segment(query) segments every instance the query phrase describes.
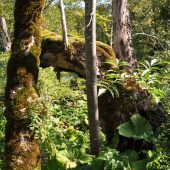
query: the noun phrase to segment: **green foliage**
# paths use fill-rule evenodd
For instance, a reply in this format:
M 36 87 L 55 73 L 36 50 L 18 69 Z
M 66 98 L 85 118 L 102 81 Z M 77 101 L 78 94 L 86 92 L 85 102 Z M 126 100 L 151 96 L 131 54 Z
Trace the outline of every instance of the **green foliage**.
M 85 89 L 85 81 L 70 73 L 61 73 L 61 82 L 57 80 L 52 68 L 40 69 L 40 75 L 38 84 L 38 88 L 41 98 L 44 103 L 43 107 L 30 102 L 30 113 L 35 113 L 43 108 L 45 113 L 44 118 L 32 114 L 30 128 L 34 129 L 35 137 L 41 139 L 42 159 L 43 170 L 67 170 L 65 169 L 79 170 L 141 170 L 145 169 L 150 170 L 168 170 L 170 163 L 170 126 L 169 115 L 167 114 L 167 122 L 163 123 L 161 127 L 155 130 L 154 135 L 148 122 L 143 118 L 138 115 L 131 116 L 131 120 L 118 126 L 118 131 L 122 136 L 131 137 L 135 139 L 143 139 L 151 142 L 154 146 L 153 150 L 140 151 L 139 153 L 133 150 L 127 150 L 121 153 L 115 149 L 103 146 L 99 156 L 95 157 L 89 154 L 89 141 L 87 111 Z M 104 80 L 99 81 L 99 96 L 109 90 L 113 97 L 117 97 L 121 95 L 120 87 L 123 87 L 127 81 L 132 80 L 139 83 L 141 89 L 145 89 L 151 94 L 152 98 L 155 103 L 162 103 L 168 113 L 170 112 L 169 63 L 169 50 L 170 42 L 168 38 L 170 34 L 169 27 L 169 6 L 167 0 L 141 0 L 143 1 L 130 0 L 129 2 L 132 25 L 133 42 L 135 49 L 138 58 L 146 59 L 139 63 L 139 68 L 132 74 L 125 70 L 128 66 L 127 63 L 118 61 L 107 63 L 113 65 L 113 69 L 109 70 L 104 76 Z M 69 36 L 84 36 L 84 8 L 83 1 L 79 0 L 65 0 L 65 9 Z M 109 44 L 111 35 L 111 1 L 107 0 L 97 0 L 97 40 L 104 42 Z M 5 108 L 3 103 L 4 99 L 4 92 L 6 80 L 6 65 L 9 55 L 8 53 L 0 53 L 0 169 L 2 164 L 4 145 L 4 132 L 6 120 L 3 115 Z M 61 35 L 61 22 L 59 10 L 56 1 L 48 0 L 43 15 L 46 28 Z M 13 29 L 13 0 L 4 1 L 0 0 L 0 15 L 6 18 L 9 29 L 10 35 L 12 35 Z M 118 133 L 113 142 L 117 142 L 119 135 Z M 141 152 L 146 158 L 140 158 Z
M 169 101 L 169 76 L 168 78 L 169 72 L 169 61 L 157 59 L 154 59 L 150 61 L 145 60 L 139 63 L 139 68 L 132 73 L 129 73 L 125 70 L 129 67 L 126 63 L 122 62 L 117 63 L 109 62 L 109 64 L 113 65 L 113 70 L 109 70 L 106 74 L 103 80 L 99 81 L 99 95 L 101 95 L 107 91 L 111 93 L 113 97 L 118 97 L 120 94 L 120 87 L 127 86 L 128 80 L 133 82 L 132 88 L 136 88 L 134 82 L 140 83 L 138 88 L 142 90 L 147 90 L 152 97 L 154 103 L 162 103 L 169 113 L 170 108 Z M 157 130 L 153 132 L 152 128 L 148 121 L 137 114 L 136 114 L 131 117 L 130 121 L 126 122 L 122 124 L 117 128 L 120 135 L 130 138 L 134 138 L 136 140 L 142 139 L 151 143 L 157 148 L 153 151 L 149 150 L 150 151 L 143 151 L 143 154 L 147 155 L 145 159 L 141 160 L 137 160 L 134 162 L 128 161 L 131 170 L 132 169 L 138 170 L 146 169 L 150 170 L 155 169 L 155 170 L 160 169 L 169 169 L 169 147 L 170 149 L 169 140 L 170 140 L 169 135 L 169 131 L 170 127 L 169 120 L 170 119 L 168 114 L 166 115 L 168 122 L 163 123 L 162 127 L 158 128 Z M 108 162 L 107 164 L 109 167 L 114 169 Z M 117 139 L 114 136 L 113 143 Z M 103 166 L 99 160 L 100 164 L 99 167 Z M 129 157 L 132 154 L 128 153 L 128 154 Z M 137 157 L 139 154 L 137 152 Z M 116 167 L 115 169 L 120 169 Z M 122 162 L 125 163 L 125 161 Z
M 146 166 L 146 169 L 149 170 L 167 169 L 168 170 L 170 167 L 168 161 L 169 161 L 167 155 L 164 154 L 162 150 L 162 149 L 159 148 L 155 151 L 154 152 L 149 150 L 147 153 L 148 159 L 149 160 Z
M 114 63 L 113 61 L 106 62 L 112 65 L 113 69 L 112 70 L 108 70 L 103 80 L 99 81 L 99 92 L 98 96 L 101 95 L 107 91 L 108 90 L 112 95 L 114 99 L 115 96 L 119 96 L 119 90 L 118 90 L 120 86 L 127 88 L 128 88 L 126 84 L 131 81 L 134 82 L 133 86 L 130 88 L 135 88 L 135 83 L 138 83 L 140 88 L 144 90 L 144 89 L 148 91 L 152 97 L 154 102 L 158 103 L 164 100 L 168 97 L 169 91 L 169 76 L 168 78 L 169 72 L 169 61 L 163 61 L 156 59 L 150 60 L 152 61 L 145 60 L 141 62 L 139 62 L 139 68 L 134 71 L 132 74 L 127 71 L 127 67 L 129 67 L 128 63 L 119 61 L 117 59 L 117 64 L 115 59 Z
M 68 36 L 78 36 L 83 37 L 84 35 L 84 15 L 85 17 L 84 8 L 84 1 L 80 0 L 68 0 L 64 1 L 66 17 Z M 110 17 L 111 9 L 111 2 L 108 1 L 107 3 L 101 3 L 101 0 L 97 3 L 97 11 L 96 15 L 97 25 L 96 24 L 97 32 L 97 40 L 109 44 L 110 42 L 111 22 L 111 15 Z M 58 1 L 53 1 L 53 4 L 49 1 L 44 11 L 44 19 L 46 24 L 45 25 L 46 28 L 57 33 L 57 34 L 62 35 L 61 19 L 60 12 L 58 6 Z
M 52 168 L 53 164 L 54 164 L 63 169 L 73 168 L 79 164 L 89 163 L 91 160 L 91 156 L 86 153 L 89 144 L 87 114 L 86 97 L 84 91 L 84 80 L 79 79 L 75 74 L 62 73 L 62 77 L 61 82 L 57 81 L 56 76 L 51 67 L 45 70 L 40 70 L 40 76 L 38 86 L 40 92 L 41 98 L 44 102 L 47 112 L 45 117 L 43 120 L 38 117 L 33 117 L 33 122 L 32 126 L 37 132 L 37 136 L 41 138 L 42 143 L 42 147 L 48 158 L 47 165 L 44 169 Z
M 6 73 L 5 73 L 8 57 L 9 59 L 9 53 L 0 53 L 0 168 L 1 170 L 3 156 L 4 146 L 4 135 L 6 119 L 5 120 L 4 113 L 5 109 L 4 104 L 4 92 L 6 80 Z
M 105 3 L 98 2 L 97 4 L 96 13 L 96 24 L 97 22 L 96 26 L 97 40 L 100 41 L 104 42 L 108 44 L 110 44 L 111 34 L 111 26 L 112 22 L 111 17 L 111 1 L 105 1 Z
M 80 149 L 74 148 L 71 148 L 67 149 L 60 151 L 56 154 L 56 160 L 54 159 L 52 159 L 53 163 L 52 164 L 51 160 L 47 162 L 47 166 L 44 168 L 47 169 L 49 168 L 50 170 L 54 168 L 52 167 L 53 165 L 55 170 L 56 167 L 60 167 L 59 168 L 64 170 L 65 169 L 69 169 L 77 167 L 77 165 L 82 164 L 89 164 L 92 160 L 92 156 L 88 154 L 87 155 L 83 149 L 78 150 Z M 55 167 L 54 165 L 55 163 Z
M 107 147 L 103 147 L 98 157 L 94 157 L 89 154 L 89 137 L 88 130 L 87 111 L 85 89 L 85 81 L 78 78 L 75 74 L 65 73 L 61 73 L 61 79 L 60 83 L 56 78 L 56 74 L 53 72 L 53 68 L 49 68 L 45 69 L 40 69 L 40 73 L 38 87 L 41 98 L 40 98 L 44 103 L 44 107 L 46 107 L 46 114 L 43 119 L 38 116 L 32 115 L 32 124 L 31 128 L 34 128 L 35 132 L 35 137 L 41 139 L 41 145 L 43 156 L 43 170 L 50 170 L 56 169 L 63 170 L 69 169 L 78 170 L 96 170 L 125 169 L 129 170 L 133 169 L 138 170 L 149 169 L 147 170 L 158 169 L 169 169 L 169 140 L 168 136 L 170 127 L 168 122 L 162 125 L 162 127 L 158 130 L 156 135 L 149 141 L 154 143 L 156 149 L 152 151 L 150 150 L 143 153 L 147 155 L 145 159 L 140 160 L 139 153 L 133 150 L 128 150 L 122 153 L 114 149 Z M 132 137 L 136 139 L 145 139 L 149 140 L 153 133 L 147 121 L 139 116 L 134 115 L 129 122 L 124 123 L 118 127 L 120 134 L 125 136 Z M 111 69 L 106 76 L 110 83 L 114 82 L 117 88 L 123 85 L 122 84 L 130 75 L 122 69 L 127 64 L 119 62 L 114 64 L 115 71 Z M 5 70 L 8 54 L 2 54 L 1 61 L 1 94 L 3 95 L 5 84 Z M 0 125 L 2 130 L 0 132 L 2 142 L 0 158 L 2 159 L 4 132 L 5 120 L 3 116 L 4 107 L 1 108 Z M 36 106 L 32 105 L 30 112 L 35 112 L 41 108 Z M 150 74 L 156 73 L 157 70 L 151 69 Z M 114 95 L 119 95 L 120 92 L 114 92 Z M 159 84 L 153 84 L 153 88 L 156 85 L 162 85 L 158 83 Z M 140 75 L 144 72 L 141 68 Z M 158 64 L 157 67 L 161 65 Z
M 119 96 L 119 92 L 118 87 L 119 85 L 123 85 L 125 79 L 123 78 L 126 78 L 126 74 L 129 78 L 129 75 L 122 70 L 123 71 L 120 71 L 120 67 L 122 67 L 128 64 L 125 62 L 121 62 L 118 60 L 113 61 L 111 60 L 112 61 L 108 61 L 105 63 L 112 65 L 113 67 L 113 69 L 107 71 L 107 73 L 105 75 L 104 79 L 102 79 L 102 80 L 98 82 L 99 91 L 98 96 L 99 96 L 106 92 L 108 90 L 112 95 L 114 99 L 115 96 Z
M 101 149 L 100 155 L 97 158 L 93 160 L 92 165 L 92 170 L 141 170 L 146 169 L 147 162 L 149 161 L 149 158 L 144 159 L 140 160 L 138 160 L 138 156 L 139 157 L 137 152 L 133 150 L 128 150 L 122 153 L 114 149 L 109 149 L 111 148 L 104 147 L 102 151 Z
M 135 76 L 137 80 L 137 82 L 141 83 L 144 87 L 152 96 L 156 103 L 158 103 L 166 97 L 166 89 L 168 89 L 169 85 L 169 81 L 168 77 L 165 77 L 169 74 L 169 70 L 168 68 L 169 62 L 164 60 L 165 61 L 162 61 L 158 59 L 154 59 L 150 61 L 145 60 L 139 64 L 141 65 L 141 66 L 135 74 Z
M 0 133 L 0 168 L 1 170 L 3 156 L 4 148 L 4 135 L 5 125 L 6 121 L 3 115 L 4 111 L 4 107 L 1 107 L 0 105 L 0 130 L 1 128 Z
M 117 128 L 118 130 L 120 135 L 127 137 L 133 137 L 135 139 L 141 139 L 148 140 L 152 138 L 153 136 L 153 131 L 151 126 L 146 119 L 145 119 L 138 114 L 136 114 L 131 117 L 130 121 L 126 122 L 122 124 Z
M 74 1 L 70 0 L 72 1 L 64 1 L 65 7 L 66 18 L 68 35 L 81 36 L 85 35 L 84 34 L 84 29 L 83 31 L 84 25 L 84 10 L 83 10 L 81 5 L 82 3 L 82 1 Z M 58 6 L 58 2 L 53 2 L 55 3 L 51 3 L 44 11 L 44 19 L 46 24 L 45 27 L 50 30 L 55 32 L 60 35 L 62 35 L 62 34 L 61 15 Z
M 122 170 L 125 169 L 127 170 L 130 169 L 130 164 L 129 166 L 128 158 L 124 155 L 122 155 L 117 151 L 113 149 L 108 148 L 104 148 L 104 150 L 100 152 L 100 154 L 93 162 L 92 166 L 93 166 L 95 170 L 99 169 L 100 170 L 105 169 L 103 170 L 118 169 Z
M 38 87 L 40 92 L 41 98 L 44 102 L 47 108 L 47 113 L 44 119 L 34 118 L 35 122 L 33 126 L 37 132 L 37 136 L 39 136 L 42 142 L 42 147 L 45 159 L 46 160 L 43 169 L 50 170 L 57 168 L 61 170 L 71 169 L 78 170 L 92 170 L 129 169 L 142 170 L 147 168 L 149 170 L 153 168 L 161 169 L 168 167 L 167 162 L 168 162 L 167 153 L 157 143 L 161 144 L 159 140 L 155 141 L 157 137 L 153 133 L 152 129 L 148 122 L 145 119 L 138 115 L 133 115 L 130 121 L 123 124 L 118 127 L 119 133 L 124 136 L 128 137 L 132 137 L 135 139 L 143 139 L 152 143 L 159 147 L 154 151 L 146 151 L 147 158 L 140 160 L 139 154 L 133 150 L 128 150 L 122 153 L 114 149 L 103 147 L 98 157 L 89 156 L 89 143 L 87 113 L 84 81 L 78 78 L 75 74 L 62 73 L 62 78 L 60 82 L 56 80 L 56 76 L 52 68 L 49 68 L 44 70 L 40 69 L 40 75 Z M 126 63 L 120 62 L 114 63 L 114 70 L 109 70 L 106 76 L 110 85 L 114 82 L 118 90 L 118 86 L 122 86 L 124 82 L 126 82 L 130 75 L 123 69 L 119 69 L 126 67 Z M 108 84 L 103 84 L 100 82 L 103 86 L 101 87 L 109 88 Z M 163 158 L 167 158 L 162 166 L 161 164 Z M 151 69 L 150 74 L 156 73 L 154 69 Z M 145 71 L 141 69 L 138 74 L 140 75 Z M 120 93 L 112 90 L 116 96 Z M 157 152 L 160 148 L 161 152 Z M 153 65 L 154 61 L 151 62 Z
M 167 0 L 143 0 L 139 1 L 133 0 L 129 0 L 129 4 L 131 17 L 132 28 L 133 45 L 134 43 L 136 54 L 137 52 L 137 57 L 141 59 L 149 59 L 147 58 L 153 59 L 157 56 L 157 52 L 167 53 L 165 54 L 168 55 L 170 48 L 170 43 L 168 37 L 170 36 L 170 32 L 168 28 L 170 25 L 169 12 L 169 1 Z

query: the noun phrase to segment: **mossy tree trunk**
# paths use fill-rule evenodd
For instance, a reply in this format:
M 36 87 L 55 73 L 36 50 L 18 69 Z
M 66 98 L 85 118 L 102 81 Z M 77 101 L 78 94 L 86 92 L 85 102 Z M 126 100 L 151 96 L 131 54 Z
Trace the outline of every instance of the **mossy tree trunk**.
M 14 20 L 15 18 L 14 33 L 14 38 L 12 46 L 12 53 L 8 63 L 7 70 L 7 80 L 5 96 L 5 100 L 6 110 L 5 114 L 7 121 L 6 128 L 5 149 L 4 156 L 3 169 L 8 170 L 33 170 L 36 168 L 41 169 L 40 160 L 40 155 L 39 140 L 34 138 L 34 132 L 30 130 L 29 126 L 31 122 L 31 117 L 35 114 L 42 114 L 40 105 L 39 97 L 37 93 L 35 88 L 38 78 L 40 49 L 41 39 L 39 27 L 41 24 L 41 12 L 43 8 L 44 4 L 44 0 L 16 0 L 15 3 Z
M 95 155 L 98 155 L 100 150 L 100 146 L 99 129 L 99 113 L 98 108 L 97 89 L 97 66 L 96 47 L 96 14 L 95 16 L 96 8 L 96 1 L 94 0 L 86 0 L 85 3 L 85 34 L 86 54 L 86 78 L 87 96 L 88 116 L 89 121 L 90 141 L 91 153 Z

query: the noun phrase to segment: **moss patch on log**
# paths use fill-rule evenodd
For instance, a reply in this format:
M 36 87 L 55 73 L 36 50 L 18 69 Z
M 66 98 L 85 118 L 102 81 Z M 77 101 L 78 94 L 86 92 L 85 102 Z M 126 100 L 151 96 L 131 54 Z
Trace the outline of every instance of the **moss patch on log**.
M 56 34 L 46 30 L 42 30 L 43 39 L 42 44 L 42 50 L 40 60 L 41 58 L 41 66 L 44 67 L 52 66 L 65 70 L 69 70 L 77 73 L 84 77 L 85 77 L 86 62 L 85 51 L 85 41 L 83 38 L 73 37 L 69 37 L 69 46 L 67 50 L 65 50 L 63 41 L 62 40 L 61 36 L 57 36 Z M 97 41 L 96 43 L 97 61 L 96 65 L 98 70 L 98 75 L 103 75 L 107 70 L 111 68 L 111 65 L 104 63 L 109 60 L 116 60 L 115 55 L 111 47 L 106 44 Z

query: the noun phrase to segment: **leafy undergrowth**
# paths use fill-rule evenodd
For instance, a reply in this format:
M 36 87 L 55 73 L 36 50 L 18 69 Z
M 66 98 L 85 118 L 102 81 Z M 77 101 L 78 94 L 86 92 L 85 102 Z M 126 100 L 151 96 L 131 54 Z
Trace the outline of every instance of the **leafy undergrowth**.
M 155 132 L 153 132 L 152 128 L 148 121 L 139 115 L 136 114 L 131 117 L 130 121 L 122 124 L 117 128 L 119 133 L 114 138 L 113 144 L 109 146 L 104 145 L 106 144 L 104 133 L 100 132 L 102 140 L 102 148 L 100 153 L 97 157 L 90 155 L 89 146 L 88 126 L 85 90 L 85 84 L 84 80 L 78 78 L 75 74 L 63 73 L 61 81 L 56 80 L 56 76 L 51 67 L 46 69 L 40 71 L 40 75 L 39 88 L 43 99 L 48 109 L 47 115 L 40 127 L 37 127 L 39 135 L 37 136 L 41 136 L 42 141 L 43 159 L 44 157 L 43 168 L 45 170 L 53 170 L 57 169 L 62 170 L 70 169 L 75 170 L 130 170 L 141 170 L 146 169 L 150 170 L 157 169 L 169 169 L 169 137 L 168 138 L 170 126 L 168 122 L 164 124 Z M 144 62 L 143 66 L 135 74 L 135 78 L 149 90 L 153 98 L 156 103 L 166 101 L 168 96 L 163 90 L 162 79 L 164 82 L 164 88 L 168 86 L 168 76 L 167 71 L 163 72 L 164 76 L 160 75 L 162 74 L 159 68 L 160 74 L 158 76 L 156 65 L 159 62 L 155 60 L 150 63 Z M 134 150 L 127 150 L 122 153 L 115 149 L 117 140 L 119 140 L 119 135 L 120 135 L 138 140 L 143 140 L 152 143 L 154 146 L 153 150 L 141 150 L 137 152 Z M 118 76 L 117 79 L 120 84 L 127 75 L 122 72 L 118 75 L 113 75 L 113 71 L 111 76 Z M 119 93 L 115 88 L 111 88 L 111 92 L 113 97 Z M 112 82 L 108 87 L 115 86 Z M 106 89 L 101 92 L 104 93 L 107 88 Z
M 38 89 L 42 100 L 46 108 L 47 112 L 43 119 L 34 115 L 32 117 L 32 123 L 30 128 L 35 130 L 35 138 L 41 138 L 42 162 L 42 170 L 68 170 L 66 169 L 74 170 L 142 170 L 146 169 L 151 170 L 166 170 L 170 169 L 170 154 L 170 119 L 165 123 L 155 132 L 153 132 L 151 127 L 147 120 L 137 114 L 133 115 L 129 122 L 122 123 L 118 128 L 119 134 L 116 134 L 112 145 L 106 146 L 105 136 L 101 131 L 100 133 L 102 141 L 102 148 L 100 153 L 97 157 L 90 155 L 89 146 L 89 135 L 87 114 L 85 82 L 84 80 L 77 77 L 77 75 L 65 72 L 61 74 L 61 81 L 57 80 L 56 75 L 51 67 L 44 69 L 40 69 L 40 74 L 38 84 Z M 138 73 L 140 78 L 139 80 L 151 90 L 153 98 L 156 102 L 163 102 L 168 109 L 168 96 L 169 91 L 167 86 L 164 95 L 162 95 L 163 85 L 158 82 L 165 81 L 165 77 L 161 80 L 156 76 L 154 71 L 151 67 L 147 67 L 149 71 L 145 71 L 143 66 Z M 6 77 L 5 73 L 7 61 L 9 54 L 0 54 L 0 94 L 1 98 L 0 102 L 0 167 L 2 163 L 4 143 L 4 135 L 5 119 L 3 115 L 4 111 L 3 99 Z M 127 150 L 124 152 L 120 152 L 115 149 L 118 140 L 120 135 L 138 140 L 150 141 L 154 146 L 153 150 L 142 150 L 138 152 L 134 150 Z M 114 75 L 112 71 L 112 76 L 118 76 L 117 78 L 118 82 L 122 77 L 126 77 L 126 75 L 122 73 L 119 75 Z M 116 88 L 112 88 L 113 97 L 119 93 Z M 116 87 L 115 84 L 110 83 L 109 79 L 109 87 Z M 167 85 L 168 73 L 166 76 L 166 82 L 161 82 Z M 102 94 L 105 90 L 102 85 Z M 155 93 L 155 86 L 158 90 Z M 154 83 L 156 78 L 157 83 Z M 143 157 L 140 155 L 146 155 Z
M 5 107 L 4 106 L 4 92 L 6 80 L 6 74 L 5 69 L 6 71 L 6 66 L 9 55 L 8 53 L 0 53 L 0 170 L 1 168 L 3 156 L 4 146 L 4 135 L 5 125 L 6 121 L 3 114 L 4 114 Z

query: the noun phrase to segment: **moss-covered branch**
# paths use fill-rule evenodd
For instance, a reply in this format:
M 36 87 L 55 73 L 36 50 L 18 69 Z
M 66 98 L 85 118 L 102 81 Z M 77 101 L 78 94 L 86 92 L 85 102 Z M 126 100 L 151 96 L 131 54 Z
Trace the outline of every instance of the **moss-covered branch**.
M 5 114 L 7 121 L 6 129 L 5 148 L 3 169 L 8 170 L 32 170 L 36 168 L 41 169 L 40 164 L 40 157 L 39 140 L 34 139 L 34 132 L 30 130 L 29 126 L 32 114 L 29 108 L 34 103 L 30 103 L 30 101 L 38 101 L 39 99 L 38 95 L 35 88 L 38 78 L 40 49 L 41 43 L 41 38 L 39 28 L 41 21 L 41 12 L 43 8 L 44 4 L 44 0 L 15 0 L 15 7 L 14 16 L 15 20 L 14 31 L 14 40 L 12 46 L 12 53 L 8 63 L 7 70 L 7 81 L 5 95 L 6 112 Z
M 54 33 L 47 30 L 43 30 L 42 33 L 43 37 L 42 46 L 42 50 L 40 60 L 41 58 L 41 66 L 44 67 L 53 66 L 62 70 L 67 70 L 75 72 L 83 77 L 86 77 L 86 73 L 85 68 L 86 70 L 85 51 L 85 42 L 83 38 L 79 38 L 71 37 L 69 39 L 69 45 L 67 50 L 65 50 L 64 45 L 60 36 L 58 36 Z M 106 61 L 111 60 L 116 60 L 115 55 L 111 47 L 101 42 L 97 42 L 97 59 L 98 59 L 96 64 L 98 69 L 97 72 L 98 76 L 102 76 L 109 68 L 110 70 L 110 65 L 105 63 Z

